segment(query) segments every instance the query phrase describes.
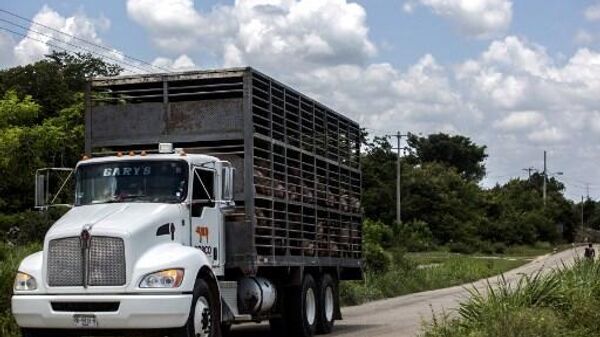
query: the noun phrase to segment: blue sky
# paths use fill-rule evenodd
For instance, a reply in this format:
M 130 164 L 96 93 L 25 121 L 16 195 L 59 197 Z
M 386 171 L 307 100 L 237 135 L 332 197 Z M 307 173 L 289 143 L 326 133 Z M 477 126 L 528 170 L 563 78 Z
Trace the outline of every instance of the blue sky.
M 531 166 L 541 168 L 542 150 L 548 150 L 551 170 L 564 172 L 569 196 L 576 199 L 585 189 L 585 183 L 590 183 L 592 197 L 600 197 L 600 173 L 595 169 L 600 158 L 600 25 L 600 1 L 517 0 L 247 0 L 227 1 L 158 0 L 96 1 L 35 0 L 3 3 L 0 7 L 74 35 L 114 49 L 114 56 L 131 55 L 164 68 L 182 70 L 244 65 L 252 65 L 296 87 L 357 120 L 376 135 L 396 130 L 418 133 L 445 132 L 465 135 L 488 147 L 488 176 L 483 182 L 487 186 L 526 174 L 520 169 Z M 36 61 L 50 48 L 42 43 L 0 31 L 0 68 Z M 46 32 L 55 38 L 69 40 L 69 36 Z M 0 12 L 0 19 L 19 21 Z M 40 40 L 35 33 L 18 30 Z M 0 21 L 0 27 L 9 28 L 9 24 Z
M 403 12 L 403 1 L 361 0 L 356 2 L 364 6 L 367 12 L 367 19 L 371 37 L 381 48 L 376 60 L 404 67 L 413 63 L 425 53 L 431 53 L 441 60 L 450 63 L 458 62 L 485 49 L 488 45 L 487 41 L 463 36 L 450 24 L 424 8 L 419 8 L 412 14 Z M 514 18 L 508 33 L 527 38 L 546 47 L 551 54 L 563 55 L 572 53 L 578 46 L 573 40 L 579 29 L 599 30 L 600 24 L 583 20 L 582 14 L 587 7 L 593 5 L 595 1 L 535 0 L 513 2 Z M 112 46 L 129 54 L 150 60 L 157 54 L 144 30 L 129 19 L 126 10 L 126 2 L 119 0 L 97 1 L 82 1 L 30 0 L 4 3 L 1 8 L 32 18 L 45 4 L 67 17 L 81 11 L 92 17 L 104 16 L 111 21 L 111 28 L 101 33 L 102 38 Z M 207 11 L 215 5 L 232 5 L 233 1 L 206 0 L 193 2 L 199 11 Z

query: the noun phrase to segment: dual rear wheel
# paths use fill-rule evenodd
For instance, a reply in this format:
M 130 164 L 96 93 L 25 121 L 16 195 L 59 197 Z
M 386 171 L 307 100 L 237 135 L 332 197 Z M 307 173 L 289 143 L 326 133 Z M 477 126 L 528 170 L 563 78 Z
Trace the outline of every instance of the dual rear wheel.
M 325 334 L 331 332 L 334 324 L 337 293 L 334 279 L 328 274 L 324 274 L 317 280 L 310 274 L 305 274 L 301 286 L 288 289 L 285 294 L 285 298 L 282 307 L 282 317 L 270 320 L 271 329 L 275 332 L 275 336 L 285 336 L 308 337 L 314 336 L 316 333 Z

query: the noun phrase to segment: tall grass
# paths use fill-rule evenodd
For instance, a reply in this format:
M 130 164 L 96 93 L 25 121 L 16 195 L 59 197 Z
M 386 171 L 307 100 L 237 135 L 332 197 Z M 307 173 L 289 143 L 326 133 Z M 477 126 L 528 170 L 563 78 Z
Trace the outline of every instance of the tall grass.
M 363 281 L 342 282 L 340 290 L 341 301 L 343 305 L 355 305 L 370 301 L 423 291 L 448 287 L 474 281 L 498 274 L 517 267 L 525 263 L 525 260 L 481 259 L 460 255 L 448 257 L 438 264 L 423 268 L 418 268 L 418 264 L 411 259 L 395 254 L 394 261 L 388 270 L 384 272 L 366 271 Z
M 421 336 L 428 337 L 538 337 L 556 336 L 567 337 L 600 336 L 600 263 L 580 260 L 571 268 L 563 267 L 551 273 L 525 276 L 515 283 L 503 281 L 497 286 L 488 285 L 484 291 L 472 289 L 470 299 L 460 305 L 455 318 L 445 317 L 437 317 Z
M 5 337 L 15 337 L 20 335 L 18 328 L 15 323 L 10 312 L 10 300 L 12 293 L 13 284 L 16 271 L 21 260 L 28 255 L 34 252 L 41 250 L 41 244 L 32 244 L 21 246 L 10 246 L 0 242 L 0 336 Z

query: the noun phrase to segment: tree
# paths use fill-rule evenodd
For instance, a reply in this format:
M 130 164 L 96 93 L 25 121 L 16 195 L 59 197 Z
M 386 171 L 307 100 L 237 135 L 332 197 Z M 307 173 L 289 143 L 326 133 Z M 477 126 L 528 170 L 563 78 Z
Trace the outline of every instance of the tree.
M 406 176 L 403 180 L 403 220 L 408 221 L 421 220 L 427 224 L 436 242 L 440 244 L 445 244 L 451 242 L 469 242 L 476 239 L 477 230 L 484 220 L 483 201 L 480 188 L 476 183 L 464 179 L 456 170 L 437 163 L 427 163 L 421 166 L 407 166 Z
M 487 156 L 485 152 L 486 146 L 479 146 L 475 144 L 467 137 L 458 135 L 452 136 L 442 133 L 432 134 L 426 137 L 421 137 L 413 134 L 409 134 L 407 141 L 412 152 L 408 159 L 413 164 L 422 164 L 432 162 L 439 163 L 449 167 L 453 167 L 464 178 L 469 180 L 478 181 L 482 179 L 485 175 L 485 166 L 483 162 Z
M 363 194 L 362 201 L 365 216 L 371 219 L 380 220 L 389 225 L 395 221 L 396 213 L 396 165 L 397 156 L 392 150 L 392 148 L 386 137 L 376 137 L 370 142 L 366 141 L 366 136 L 363 144 L 366 149 L 361 157 Z
M 73 54 L 54 52 L 41 61 L 31 64 L 0 71 L 0 177 L 0 213 L 11 214 L 24 211 L 33 205 L 34 174 L 35 170 L 42 167 L 63 166 L 71 167 L 75 165 L 83 151 L 84 135 L 84 104 L 83 91 L 88 77 L 101 75 L 106 76 L 116 75 L 121 71 L 120 67 L 109 64 L 88 54 Z
M 0 95 L 4 95 L 7 91 L 12 90 L 21 98 L 29 95 L 41 107 L 38 121 L 56 114 L 62 109 L 76 103 L 76 93 L 84 92 L 86 80 L 91 77 L 98 76 L 116 76 L 123 70 L 119 66 L 107 63 L 91 54 L 59 52 L 55 51 L 41 61 L 0 71 Z

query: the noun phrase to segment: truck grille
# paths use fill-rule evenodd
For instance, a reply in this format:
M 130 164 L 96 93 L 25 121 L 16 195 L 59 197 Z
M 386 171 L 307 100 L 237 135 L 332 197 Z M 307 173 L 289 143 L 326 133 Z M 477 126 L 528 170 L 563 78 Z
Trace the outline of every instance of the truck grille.
M 117 286 L 124 285 L 126 281 L 126 274 L 125 253 L 123 240 L 119 238 L 97 236 L 91 238 L 89 247 L 84 254 L 79 237 L 71 237 L 51 240 L 49 244 L 48 259 L 48 286 L 82 286 L 86 285 L 95 286 Z

